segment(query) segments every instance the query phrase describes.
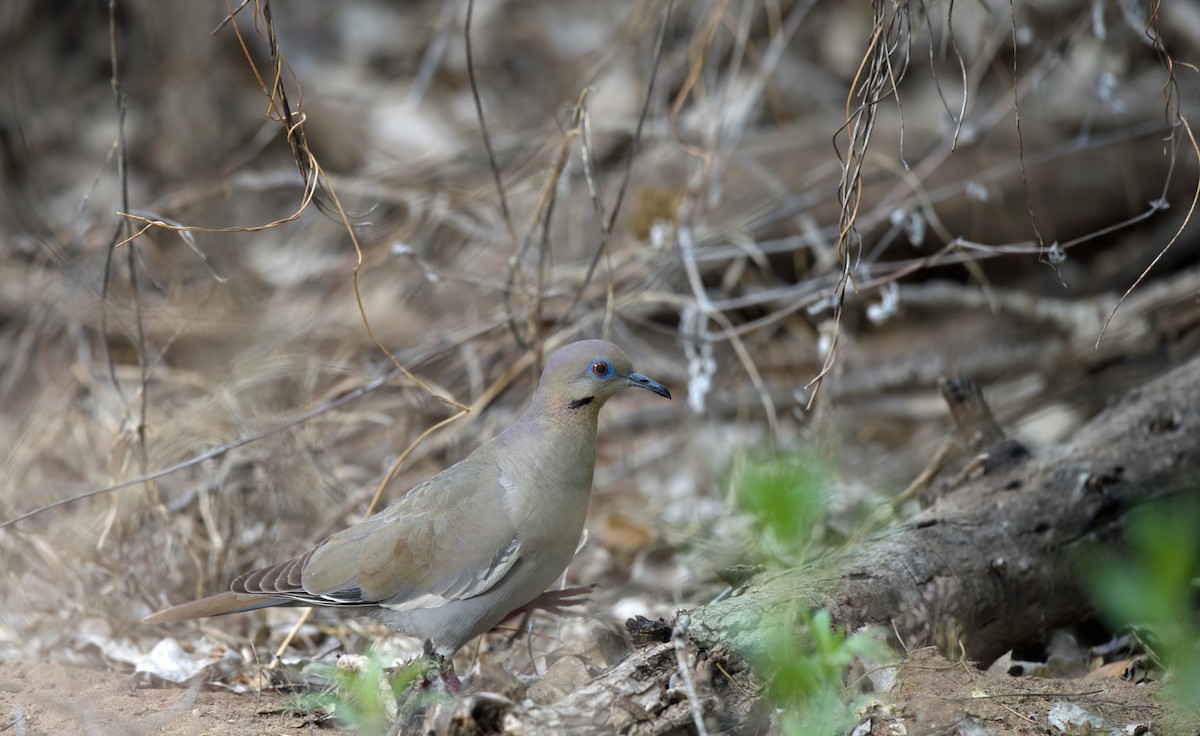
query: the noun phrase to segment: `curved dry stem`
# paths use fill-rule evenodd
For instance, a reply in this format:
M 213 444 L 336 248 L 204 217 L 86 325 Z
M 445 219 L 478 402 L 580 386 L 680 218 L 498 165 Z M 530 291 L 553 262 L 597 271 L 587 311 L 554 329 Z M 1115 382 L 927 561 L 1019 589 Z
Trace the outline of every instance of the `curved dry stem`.
M 1179 97 L 1178 83 L 1175 77 L 1175 62 L 1163 43 L 1158 23 L 1161 3 L 1156 0 L 1144 32 L 1151 42 L 1168 74 L 1162 90 L 1165 104 L 1164 114 L 1169 124 L 1173 125 L 1172 138 L 1174 142 L 1179 128 L 1184 131 L 1198 162 L 1200 162 L 1200 145 L 1191 126 L 1182 112 Z M 1191 220 L 1200 201 L 1200 176 L 1198 176 L 1186 215 L 1170 239 L 1122 295 L 1106 319 L 1094 344 L 1097 350 L 1116 313 L 1123 303 L 1142 282 L 1177 241 Z M 1152 203 L 1151 212 L 1159 209 L 1158 203 Z M 1164 184 L 1163 202 L 1165 202 L 1166 184 Z M 1190 67 L 1194 72 L 1196 67 Z

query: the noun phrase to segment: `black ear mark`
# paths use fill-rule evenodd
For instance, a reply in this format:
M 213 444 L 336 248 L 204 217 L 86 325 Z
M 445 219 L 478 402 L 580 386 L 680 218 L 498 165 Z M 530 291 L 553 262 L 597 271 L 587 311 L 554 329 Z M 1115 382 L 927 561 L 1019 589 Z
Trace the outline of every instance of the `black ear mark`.
M 568 406 L 572 409 L 577 409 L 587 405 L 593 402 L 595 397 L 593 396 L 588 396 L 583 398 L 574 400 L 571 401 Z

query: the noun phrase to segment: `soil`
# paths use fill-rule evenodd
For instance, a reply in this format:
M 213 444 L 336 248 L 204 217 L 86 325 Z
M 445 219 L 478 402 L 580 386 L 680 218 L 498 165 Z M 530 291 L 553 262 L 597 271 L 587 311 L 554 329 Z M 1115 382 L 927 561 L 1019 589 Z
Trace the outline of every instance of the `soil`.
M 1055 705 L 1072 704 L 1103 720 L 1103 728 L 1092 727 L 1097 734 L 1119 729 L 1126 733 L 1171 733 L 1157 726 L 1166 716 L 1164 706 L 1156 700 L 1160 687 L 1157 683 L 1135 684 L 1115 676 L 1089 677 L 1069 680 L 1052 678 L 1019 677 L 982 671 L 964 662 L 949 662 L 929 648 L 914 653 L 902 669 L 899 688 L 892 695 L 898 717 L 906 726 L 908 735 L 951 733 L 972 733 L 972 724 L 988 733 L 1017 735 L 1073 732 L 1048 726 L 1050 711 Z M 1075 733 L 1084 733 L 1082 722 L 1077 722 Z M 1136 731 L 1142 724 L 1150 730 Z M 872 733 L 888 733 L 873 728 Z
M 279 714 L 281 696 L 266 693 L 247 695 L 195 687 L 185 689 L 144 687 L 136 675 L 89 669 L 54 663 L 15 662 L 6 664 L 0 674 L 0 711 L 4 714 L 0 732 L 29 735 L 79 733 L 100 735 L 115 734 L 160 734 L 164 736 L 247 734 L 294 734 L 302 723 L 300 717 Z
M 178 688 L 147 687 L 138 676 L 53 663 L 8 663 L 0 675 L 0 710 L 4 715 L 0 732 L 22 734 L 161 734 L 165 736 L 247 734 L 291 734 L 315 729 L 305 717 L 282 712 L 283 696 L 275 693 L 239 694 L 204 687 Z M 979 670 L 969 663 L 948 661 L 931 649 L 921 649 L 909 656 L 898 673 L 899 687 L 888 696 L 876 695 L 870 734 L 895 733 L 894 727 L 901 723 L 909 735 L 973 732 L 973 726 L 995 734 L 1086 733 L 1080 722 L 1074 731 L 1049 727 L 1050 710 L 1072 704 L 1104 723 L 1097 733 L 1119 728 L 1126 733 L 1177 733 L 1163 725 L 1168 712 L 1157 698 L 1160 688 L 1158 683 L 1135 684 L 1115 676 L 1091 676 L 1074 680 L 1013 676 Z

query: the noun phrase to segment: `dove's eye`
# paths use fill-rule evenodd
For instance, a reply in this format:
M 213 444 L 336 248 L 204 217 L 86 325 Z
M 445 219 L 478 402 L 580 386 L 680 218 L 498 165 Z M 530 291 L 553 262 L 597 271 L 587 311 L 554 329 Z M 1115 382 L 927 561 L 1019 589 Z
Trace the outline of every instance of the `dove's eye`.
M 612 366 L 607 361 L 596 361 L 591 364 L 590 369 L 591 372 L 594 376 L 604 378 L 611 376 L 613 372 Z

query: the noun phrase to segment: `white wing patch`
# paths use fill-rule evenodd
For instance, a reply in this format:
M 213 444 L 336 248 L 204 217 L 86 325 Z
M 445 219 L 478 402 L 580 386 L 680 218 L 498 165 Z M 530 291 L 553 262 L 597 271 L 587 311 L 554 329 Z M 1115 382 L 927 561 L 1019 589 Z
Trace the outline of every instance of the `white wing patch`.
M 510 478 L 506 472 L 502 471 L 498 479 L 500 484 L 504 490 L 504 499 L 506 504 L 511 504 L 511 500 L 517 495 L 517 490 L 514 481 Z

